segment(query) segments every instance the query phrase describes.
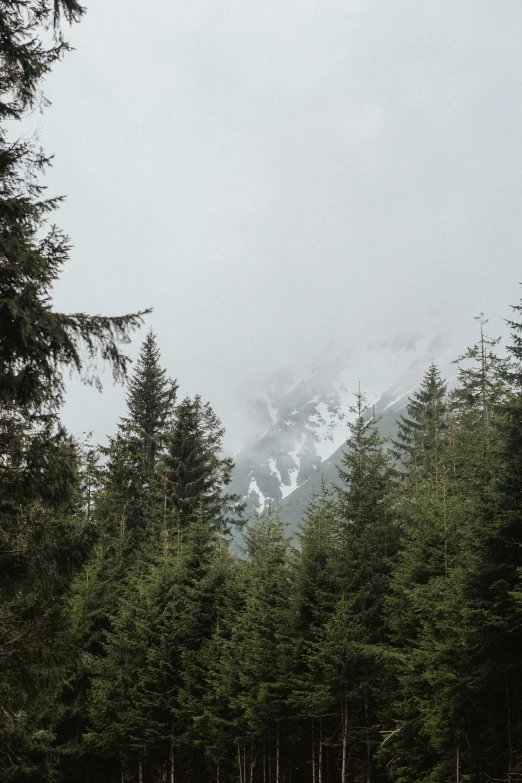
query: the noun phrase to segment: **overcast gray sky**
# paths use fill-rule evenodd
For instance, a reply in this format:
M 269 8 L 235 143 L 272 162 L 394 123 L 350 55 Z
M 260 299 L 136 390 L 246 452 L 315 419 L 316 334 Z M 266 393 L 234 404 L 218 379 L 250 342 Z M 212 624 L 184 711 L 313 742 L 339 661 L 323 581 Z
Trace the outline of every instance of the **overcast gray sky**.
M 74 241 L 73 257 L 56 289 L 56 304 L 63 309 L 115 314 L 149 306 L 155 309 L 148 322 L 156 330 L 168 371 L 179 379 L 182 392 L 200 392 L 213 403 L 230 432 L 229 447 L 238 448 L 241 437 L 233 393 L 243 378 L 289 362 L 340 333 L 378 337 L 399 325 L 416 323 L 425 311 L 444 307 L 468 321 L 482 309 L 490 316 L 494 333 L 519 295 L 522 241 L 522 3 L 516 0 L 147 0 L 86 0 L 88 14 L 69 36 L 76 49 L 55 69 L 46 87 L 53 104 L 38 121 L 45 150 L 56 154 L 48 183 L 52 192 L 68 195 L 57 219 Z M 122 409 L 123 392 L 108 387 L 103 395 L 73 386 L 65 418 L 73 428 L 94 428 L 98 437 L 113 430 Z

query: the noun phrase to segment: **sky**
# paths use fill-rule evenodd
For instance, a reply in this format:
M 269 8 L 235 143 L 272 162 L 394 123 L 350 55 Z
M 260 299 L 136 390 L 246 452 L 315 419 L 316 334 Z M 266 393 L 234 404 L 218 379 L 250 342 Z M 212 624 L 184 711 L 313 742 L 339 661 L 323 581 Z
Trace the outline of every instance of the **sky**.
M 32 119 L 46 152 L 56 155 L 46 181 L 50 193 L 68 196 L 56 220 L 72 237 L 72 257 L 55 289 L 55 304 L 61 310 L 116 314 L 154 307 L 146 323 L 156 332 L 165 365 L 185 395 L 199 393 L 212 403 L 227 429 L 227 448 L 238 451 L 247 433 L 238 411 L 238 392 L 248 379 L 320 351 L 336 335 L 355 340 L 375 339 L 422 322 L 427 314 L 439 313 L 463 332 L 481 310 L 489 316 L 491 331 L 500 332 L 510 304 L 520 301 L 522 242 L 522 4 L 517 0 L 262 0 L 110 0 L 85 0 L 87 15 L 67 36 L 75 48 L 54 70 L 44 89 L 53 105 Z M 73 431 L 92 430 L 97 441 L 113 431 L 124 410 L 124 391 L 107 380 L 103 395 L 72 380 L 63 419 Z M 129 351 L 135 357 L 141 339 L 138 334 Z

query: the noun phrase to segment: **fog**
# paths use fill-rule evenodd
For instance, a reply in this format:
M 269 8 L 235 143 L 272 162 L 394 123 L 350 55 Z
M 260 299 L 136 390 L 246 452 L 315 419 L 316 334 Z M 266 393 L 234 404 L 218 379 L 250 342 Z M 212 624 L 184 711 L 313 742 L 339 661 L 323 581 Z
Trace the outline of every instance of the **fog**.
M 165 365 L 184 393 L 200 393 L 212 402 L 228 430 L 227 447 L 237 451 L 246 436 L 237 403 L 237 391 L 250 377 L 316 353 L 336 335 L 359 341 L 424 322 L 425 315 L 444 312 L 460 331 L 482 310 L 489 316 L 492 334 L 500 332 L 510 304 L 519 301 L 522 188 L 522 4 L 517 0 L 408 0 L 260 0 L 176 0 L 89 0 L 86 19 L 68 34 L 76 50 L 54 69 L 45 90 L 53 105 L 34 118 L 45 150 L 56 155 L 47 180 L 50 193 L 68 196 L 56 220 L 72 236 L 72 258 L 54 292 L 57 308 L 115 315 L 153 306 L 146 323 L 157 333 Z M 93 429 L 97 441 L 113 431 L 124 404 L 124 391 L 107 381 L 103 395 L 71 382 L 64 417 L 72 431 Z M 136 356 L 140 335 L 129 350 Z

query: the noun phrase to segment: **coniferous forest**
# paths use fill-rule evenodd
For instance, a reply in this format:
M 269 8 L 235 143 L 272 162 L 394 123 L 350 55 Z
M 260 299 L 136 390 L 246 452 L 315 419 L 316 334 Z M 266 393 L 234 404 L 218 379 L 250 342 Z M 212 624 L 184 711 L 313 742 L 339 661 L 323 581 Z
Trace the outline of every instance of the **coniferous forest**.
M 222 453 L 223 426 L 210 405 L 199 397 L 178 399 L 176 382 L 168 378 L 153 331 L 147 333 L 132 371 L 123 348 L 147 311 L 112 318 L 54 311 L 50 291 L 69 255 L 69 239 L 51 222 L 60 199 L 48 198 L 41 181 L 50 159 L 31 141 L 11 138 L 11 124 L 42 102 L 42 79 L 69 49 L 60 26 L 79 21 L 84 11 L 75 0 L 4 0 L 0 7 L 0 453 L 0 780 L 8 782 L 113 783 L 333 783 L 522 781 L 522 305 L 511 308 L 511 341 L 504 353 L 484 335 L 456 361 L 457 382 L 450 390 L 435 364 L 420 378 L 391 441 L 381 439 L 378 420 L 357 391 L 337 483 L 318 488 L 297 531 L 288 531 L 278 507 L 245 519 L 241 498 L 228 491 L 234 463 Z M 95 367 L 109 364 L 117 381 L 127 378 L 127 404 L 107 448 L 84 445 L 67 433 L 60 421 L 65 375 L 73 368 L 89 383 L 99 384 Z

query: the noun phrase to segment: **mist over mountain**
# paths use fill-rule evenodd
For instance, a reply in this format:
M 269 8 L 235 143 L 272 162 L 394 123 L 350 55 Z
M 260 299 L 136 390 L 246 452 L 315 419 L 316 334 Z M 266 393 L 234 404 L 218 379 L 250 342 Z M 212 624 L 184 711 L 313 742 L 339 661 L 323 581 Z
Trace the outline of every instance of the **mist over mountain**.
M 290 523 L 301 518 L 311 492 L 319 490 L 322 475 L 328 480 L 335 480 L 335 467 L 348 435 L 347 425 L 354 415 L 351 410 L 358 387 L 365 395 L 367 404 L 381 417 L 381 430 L 386 437 L 393 432 L 397 416 L 404 408 L 407 398 L 418 385 L 424 372 L 432 362 L 437 364 L 445 378 L 451 382 L 457 371 L 453 362 L 465 349 L 467 335 L 450 330 L 441 318 L 437 316 L 421 326 L 412 326 L 382 338 L 351 344 L 338 340 L 325 347 L 324 351 L 305 362 L 270 373 L 257 381 L 248 398 L 253 434 L 246 446 L 236 455 L 232 489 L 245 499 L 250 514 L 256 506 L 261 510 L 278 502 L 284 510 L 285 520 Z

